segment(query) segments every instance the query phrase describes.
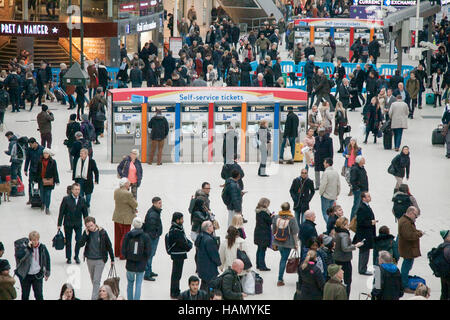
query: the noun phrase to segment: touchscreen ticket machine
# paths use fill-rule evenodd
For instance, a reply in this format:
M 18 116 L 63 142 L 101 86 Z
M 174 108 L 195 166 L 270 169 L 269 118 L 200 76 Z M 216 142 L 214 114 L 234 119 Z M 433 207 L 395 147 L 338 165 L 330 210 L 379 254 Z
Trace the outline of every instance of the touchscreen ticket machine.
M 181 108 L 181 118 L 180 161 L 189 163 L 196 162 L 208 162 L 208 105 L 183 105 Z
M 141 105 L 125 103 L 114 103 L 113 106 L 112 129 L 111 154 L 112 162 L 120 162 L 123 158 L 123 156 L 128 155 L 132 149 L 140 149 L 141 145 Z
M 235 134 L 238 138 L 237 153 L 239 156 L 241 148 L 240 140 L 241 122 L 241 117 L 242 105 L 220 105 L 216 104 L 214 107 L 214 136 L 213 149 L 214 147 L 213 160 L 215 162 L 224 162 L 223 150 L 224 134 L 228 131 L 228 127 L 230 124 L 233 128 Z
M 267 120 L 268 124 L 268 130 L 270 130 L 271 137 L 273 143 L 274 136 L 274 105 L 249 105 L 247 110 L 249 111 L 247 115 L 248 119 L 246 139 L 246 160 L 249 162 L 255 162 L 259 161 L 260 156 L 257 148 L 255 147 L 256 135 L 259 129 L 260 124 L 261 120 Z M 272 149 L 269 149 L 269 158 L 272 154 Z M 271 146 L 273 146 L 272 142 Z
M 167 119 L 169 126 L 169 132 L 167 137 L 164 143 L 162 154 L 162 162 L 174 162 L 174 156 L 175 134 L 175 105 L 160 105 L 152 104 L 148 103 L 147 111 L 148 117 L 148 124 L 149 125 L 152 117 L 156 115 L 157 108 L 162 111 L 162 115 Z M 148 139 L 147 156 L 147 162 L 150 158 L 151 148 L 151 130 L 148 125 Z M 154 164 L 157 160 L 157 149 L 156 149 L 153 160 Z

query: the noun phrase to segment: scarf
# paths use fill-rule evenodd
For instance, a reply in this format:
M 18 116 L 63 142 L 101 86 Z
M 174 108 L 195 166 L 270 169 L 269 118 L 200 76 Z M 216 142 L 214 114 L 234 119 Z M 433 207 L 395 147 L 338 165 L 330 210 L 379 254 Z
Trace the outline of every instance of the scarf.
M 294 216 L 290 210 L 288 211 L 281 211 L 277 214 L 280 216 L 294 217 Z
M 83 172 L 81 172 L 82 161 L 84 161 L 80 158 L 79 157 L 77 164 L 75 174 L 75 178 L 81 178 L 85 180 L 87 180 L 88 170 L 89 161 L 89 157 L 88 155 L 84 162 Z

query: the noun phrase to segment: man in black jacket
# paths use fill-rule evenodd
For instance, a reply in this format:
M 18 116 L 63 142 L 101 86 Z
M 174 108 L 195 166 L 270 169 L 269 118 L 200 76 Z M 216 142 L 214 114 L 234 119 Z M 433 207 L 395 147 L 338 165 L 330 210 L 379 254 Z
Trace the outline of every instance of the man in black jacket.
M 324 164 L 324 160 L 327 158 L 333 158 L 333 143 L 331 137 L 325 134 L 325 127 L 320 127 L 318 131 L 319 135 L 315 137 L 314 151 L 315 175 L 315 190 L 318 190 L 320 186 L 320 171 L 325 171 Z
M 281 76 L 282 78 L 282 73 L 281 64 L 282 60 L 280 56 L 279 55 L 276 59 L 276 63 L 274 64 L 272 70 L 273 68 L 274 78 L 276 82 Z
M 222 264 L 221 261 L 218 248 L 218 244 L 216 240 L 213 235 L 214 231 L 213 223 L 210 221 L 203 221 L 201 228 L 201 233 L 197 237 L 195 241 L 196 253 L 195 257 L 196 267 L 196 271 L 200 279 L 202 279 L 201 288 L 202 290 L 209 291 L 209 284 L 213 279 L 217 277 L 218 273 L 217 268 Z
M 144 232 L 148 234 L 150 238 L 151 245 L 151 249 L 148 260 L 145 270 L 144 280 L 153 281 L 157 280 L 153 277 L 159 276 L 152 271 L 152 261 L 157 249 L 158 244 L 162 231 L 161 210 L 162 212 L 162 200 L 158 197 L 154 197 L 152 200 L 152 207 L 148 211 L 145 217 Z
M 152 164 L 156 148 L 158 148 L 157 161 L 157 165 L 162 165 L 162 151 L 164 146 L 164 142 L 169 132 L 169 125 L 167 119 L 162 115 L 162 111 L 157 108 L 156 113 L 151 119 L 148 124 L 148 128 L 151 129 L 150 140 L 151 138 L 151 147 L 150 156 L 148 162 L 150 165 Z
M 316 216 L 314 212 L 310 210 L 307 210 L 304 214 L 305 217 L 305 221 L 299 227 L 299 233 L 298 233 L 301 244 L 302 247 L 306 247 L 309 240 L 313 238 L 314 237 L 318 237 L 315 221 Z
M 294 203 L 295 216 L 299 226 L 304 222 L 305 218 L 304 213 L 311 208 L 309 208 L 309 204 L 313 197 L 315 192 L 314 188 L 314 184 L 312 180 L 308 176 L 308 171 L 305 169 L 301 169 L 301 176 L 294 179 L 291 185 L 290 192 L 291 197 Z
M 172 51 L 169 50 L 167 56 L 163 59 L 162 64 L 163 69 L 164 67 L 164 80 L 166 80 L 166 81 L 171 78 L 172 73 L 175 69 L 176 65 L 175 59 L 172 56 Z
M 187 239 L 183 227 L 183 214 L 179 212 L 175 212 L 172 217 L 172 224 L 168 234 L 168 253 L 170 254 L 172 261 L 172 270 L 171 279 L 170 294 L 171 298 L 176 299 L 180 296 L 180 288 L 179 283 L 182 275 L 184 260 L 187 259 L 187 253 L 191 250 L 193 245 L 191 241 Z
M 178 298 L 180 300 L 192 300 L 190 301 L 199 300 L 208 300 L 208 293 L 203 290 L 199 290 L 200 283 L 200 279 L 196 276 L 190 276 L 188 280 L 189 289 L 181 293 Z
M 66 253 L 67 264 L 71 264 L 71 259 L 72 249 L 71 245 L 72 241 L 72 233 L 75 232 L 75 241 L 79 243 L 82 233 L 82 219 L 88 216 L 87 206 L 84 198 L 80 194 L 80 185 L 77 183 L 73 183 L 71 190 L 71 195 L 65 196 L 61 202 L 57 224 L 58 232 L 61 228 L 62 223 L 64 226 Z M 77 264 L 80 264 L 79 255 L 80 248 L 75 245 L 75 254 L 74 259 Z
M 95 184 L 99 184 L 99 172 L 95 160 L 88 156 L 89 150 L 84 148 L 80 150 L 80 156 L 75 163 L 74 160 L 74 166 L 72 174 L 72 178 L 75 182 L 79 184 L 81 189 L 80 194 L 81 197 L 85 197 L 86 203 L 88 210 L 90 207 L 90 202 L 94 187 L 94 175 L 95 177 Z
M 240 178 L 240 174 L 237 170 L 233 170 L 231 174 L 231 178 L 228 178 L 225 183 L 224 189 L 222 193 L 222 199 L 227 207 L 228 213 L 228 226 L 231 225 L 233 216 L 236 214 L 242 214 L 242 196 L 243 194 L 241 189 L 239 186 L 238 182 Z
M 155 63 L 153 60 L 150 64 L 149 68 L 147 71 L 147 87 L 158 87 L 159 85 L 159 81 L 156 70 Z
M 243 300 L 248 295 L 243 292 L 243 290 L 241 282 L 239 278 L 239 274 L 243 271 L 244 267 L 244 263 L 239 259 L 233 261 L 231 268 L 230 266 L 221 276 L 222 278 L 222 288 L 223 300 Z
M 33 183 L 38 181 L 38 165 L 39 161 L 43 155 L 44 148 L 38 144 L 35 138 L 31 137 L 28 140 L 29 147 L 26 151 L 26 158 L 24 170 L 25 175 L 28 176 L 29 180 L 28 194 L 29 194 L 27 205 L 31 204 L 32 187 Z
M 357 229 L 353 241 L 353 245 L 362 240 L 364 243 L 359 249 L 359 253 L 358 270 L 359 274 L 364 275 L 372 275 L 372 273 L 367 271 L 367 266 L 370 254 L 370 251 L 373 247 L 374 240 L 376 235 L 376 226 L 377 221 L 372 210 L 369 205 L 370 200 L 371 202 L 371 197 L 369 192 L 366 191 L 361 193 L 361 203 L 356 214 L 357 224 Z
M 363 87 L 365 79 L 365 74 L 364 70 L 362 70 L 360 65 L 358 64 L 356 67 L 356 69 L 354 71 L 355 82 L 358 90 L 358 94 L 361 94 L 362 92 Z
M 150 255 L 151 247 L 150 237 L 142 230 L 143 223 L 140 217 L 135 217 L 132 222 L 133 229 L 125 235 L 122 246 L 121 251 L 126 258 L 126 265 L 128 285 L 127 288 L 127 300 L 140 300 L 142 282 L 146 265 Z M 134 289 L 134 283 L 136 283 L 135 290 Z
M 90 216 L 84 219 L 85 226 L 86 228 L 82 235 L 81 239 L 76 244 L 78 248 L 85 246 L 84 255 L 84 259 L 86 259 L 89 272 L 93 286 L 91 300 L 97 300 L 103 270 L 108 259 L 108 253 L 111 260 L 111 268 L 114 264 L 114 255 L 111 242 L 106 230 L 96 225 L 96 219 Z
M 380 55 L 380 47 L 381 47 L 377 39 L 376 35 L 374 35 L 373 38 L 373 40 L 369 43 L 368 48 L 370 57 L 371 56 L 373 56 L 373 64 L 375 64 L 376 66 L 377 60 L 377 59 Z
M 350 104 L 350 92 L 349 81 L 346 77 L 342 80 L 342 84 L 338 87 L 338 91 L 339 101 L 341 101 L 343 105 L 343 106 L 346 110 L 349 106 Z
M 238 183 L 241 190 L 244 190 L 244 186 L 242 178 L 244 177 L 244 172 L 242 168 L 239 164 L 237 158 L 237 154 L 235 154 L 233 163 L 229 164 L 225 164 L 222 168 L 221 175 L 222 179 L 226 180 L 232 177 L 232 173 L 235 169 L 239 172 L 240 176 Z
M 286 162 L 289 164 L 294 164 L 293 160 L 295 156 L 295 141 L 298 136 L 298 130 L 299 120 L 297 115 L 293 111 L 293 107 L 288 107 L 288 114 L 286 119 L 280 151 L 280 156 L 279 163 L 282 164 L 284 163 L 283 156 L 284 158 L 284 151 L 286 144 L 286 140 L 288 140 L 290 145 L 292 159 Z
M 368 180 L 367 173 L 364 167 L 365 163 L 365 158 L 361 156 L 357 156 L 353 165 L 350 170 L 350 182 L 352 190 L 354 197 L 353 208 L 352 206 L 350 221 L 351 221 L 356 213 L 360 205 L 361 201 L 361 193 L 368 190 Z
M 136 62 L 130 72 L 130 79 L 132 86 L 132 88 L 139 88 L 142 86 L 143 78 L 142 72 L 139 67 L 137 62 Z M 147 81 L 147 85 L 148 87 L 148 83 Z

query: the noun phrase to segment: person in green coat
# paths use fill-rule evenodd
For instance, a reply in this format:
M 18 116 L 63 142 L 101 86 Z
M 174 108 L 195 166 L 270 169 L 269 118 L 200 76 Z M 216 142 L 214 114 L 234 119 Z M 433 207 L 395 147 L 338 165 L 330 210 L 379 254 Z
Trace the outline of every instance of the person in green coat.
M 7 259 L 0 259 L 0 301 L 7 300 L 12 300 L 16 299 L 17 295 L 15 288 L 14 289 L 15 280 L 14 278 L 10 276 L 9 271 L 11 267 Z
M 324 291 L 323 300 L 348 300 L 346 289 L 345 285 L 342 282 L 344 273 L 340 265 L 332 264 L 327 268 L 330 279 L 326 283 L 324 287 Z

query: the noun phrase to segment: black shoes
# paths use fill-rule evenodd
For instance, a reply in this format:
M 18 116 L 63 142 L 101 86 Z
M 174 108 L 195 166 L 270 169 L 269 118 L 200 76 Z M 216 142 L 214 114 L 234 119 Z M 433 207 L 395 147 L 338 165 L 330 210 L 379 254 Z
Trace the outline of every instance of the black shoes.
M 78 257 L 75 257 L 74 259 L 76 263 L 76 264 L 80 264 L 80 261 Z
M 367 276 L 371 276 L 374 274 L 372 273 L 367 271 L 363 273 L 359 273 L 359 274 Z
M 151 272 L 150 277 L 156 277 L 159 275 L 153 272 Z
M 144 276 L 144 280 L 149 281 L 156 281 L 156 279 L 150 276 L 146 276 L 145 278 Z
M 72 264 L 71 259 L 67 259 L 66 263 L 69 264 L 71 264 L 71 262 Z
M 263 174 L 257 174 L 261 177 L 269 177 L 269 175 L 265 174 L 261 175 Z
M 258 270 L 263 271 L 271 271 L 271 269 L 266 267 L 262 267 L 264 268 L 257 268 Z
M 243 218 L 243 222 L 244 224 L 248 222 L 248 220 L 244 219 Z
M 345 151 L 341 149 L 340 149 L 336 152 L 339 153 L 343 153 Z

